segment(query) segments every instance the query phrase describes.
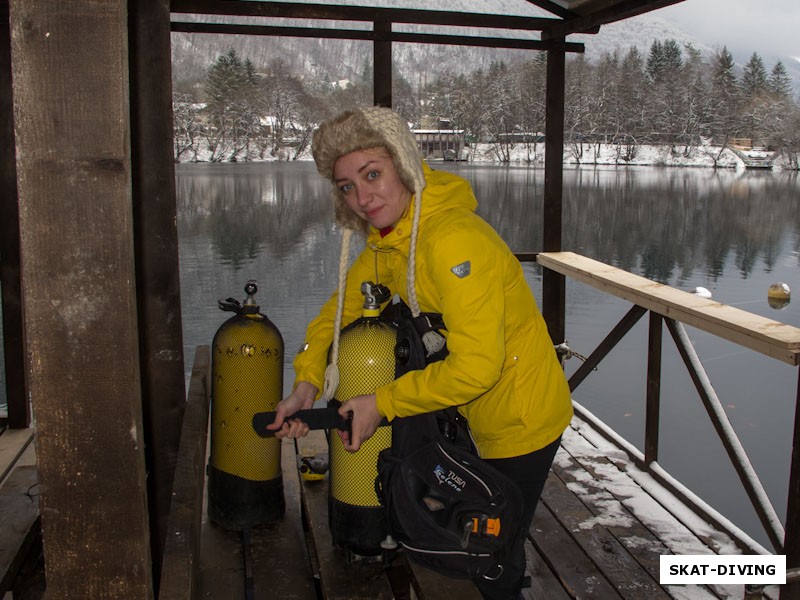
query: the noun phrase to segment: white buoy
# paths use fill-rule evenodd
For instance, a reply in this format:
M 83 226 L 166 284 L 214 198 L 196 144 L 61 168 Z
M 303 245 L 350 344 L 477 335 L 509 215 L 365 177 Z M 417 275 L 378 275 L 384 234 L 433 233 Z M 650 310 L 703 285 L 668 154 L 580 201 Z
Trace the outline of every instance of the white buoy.
M 704 287 L 699 286 L 695 287 L 692 293 L 700 297 L 709 299 L 712 298 L 712 293 L 708 289 Z

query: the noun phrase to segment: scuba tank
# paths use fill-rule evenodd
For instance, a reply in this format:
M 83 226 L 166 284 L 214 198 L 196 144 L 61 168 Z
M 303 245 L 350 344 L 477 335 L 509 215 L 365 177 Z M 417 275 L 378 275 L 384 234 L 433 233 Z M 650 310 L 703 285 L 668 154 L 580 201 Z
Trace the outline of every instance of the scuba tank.
M 260 313 L 254 297 L 257 291 L 257 283 L 250 279 L 243 290 L 247 295 L 243 304 L 232 298 L 218 301 L 220 309 L 237 313 L 221 325 L 214 337 L 212 347 L 212 387 L 210 461 L 208 467 L 208 516 L 211 521 L 228 530 L 239 531 L 261 524 L 277 521 L 284 515 L 285 507 L 281 466 L 281 441 L 273 436 L 264 438 L 256 434 L 251 425 L 255 412 L 274 410 L 283 393 L 283 374 L 284 344 L 280 332 L 266 316 Z
M 375 489 L 378 453 L 391 446 L 391 425 L 378 427 L 372 437 L 365 441 L 357 452 L 351 453 L 346 450 L 335 429 L 329 430 L 329 525 L 334 545 L 339 546 L 358 556 L 377 556 L 384 551 L 381 545 L 388 533 L 384 510 L 379 501 Z M 395 360 L 396 328 L 380 317 L 380 305 L 390 298 L 390 292 L 384 285 L 363 282 L 360 290 L 365 297 L 362 316 L 340 331 L 338 354 L 339 382 L 336 394 L 338 399 L 330 402 L 338 405 L 355 396 L 373 393 L 377 388 L 395 380 Z

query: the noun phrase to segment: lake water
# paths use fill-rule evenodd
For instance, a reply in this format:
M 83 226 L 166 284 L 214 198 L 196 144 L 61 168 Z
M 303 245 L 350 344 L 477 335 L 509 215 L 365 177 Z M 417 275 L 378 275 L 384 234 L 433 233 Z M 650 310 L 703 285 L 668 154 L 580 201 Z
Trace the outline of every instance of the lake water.
M 641 168 L 583 168 L 565 171 L 563 247 L 685 290 L 705 286 L 718 301 L 800 327 L 800 300 L 776 311 L 766 303 L 769 284 L 783 280 L 800 294 L 800 186 L 797 173 Z M 328 187 L 309 162 L 285 163 L 177 165 L 177 185 L 186 369 L 188 374 L 197 344 L 210 344 L 217 327 L 231 315 L 217 309 L 217 299 L 233 296 L 242 301 L 244 284 L 251 278 L 259 281 L 258 299 L 262 309 L 282 332 L 287 350 L 284 388 L 292 385 L 291 359 L 303 340 L 305 326 L 336 286 L 340 233 L 332 224 Z M 785 516 L 797 369 L 687 327 L 723 404 L 781 518 Z M 766 539 L 666 330 L 664 340 L 660 458 L 661 465 L 767 547 Z M 575 392 L 575 398 L 641 449 L 644 437 L 647 319 L 643 319 Z M 479 211 L 500 233 L 515 252 L 540 250 L 544 171 L 536 169 L 475 165 L 437 164 L 471 179 L 480 203 Z M 586 286 L 567 281 L 567 339 L 574 350 L 587 356 L 631 306 Z M 526 275 L 538 301 L 541 297 L 541 269 L 526 263 Z M 578 367 L 577 358 L 567 362 L 568 375 Z

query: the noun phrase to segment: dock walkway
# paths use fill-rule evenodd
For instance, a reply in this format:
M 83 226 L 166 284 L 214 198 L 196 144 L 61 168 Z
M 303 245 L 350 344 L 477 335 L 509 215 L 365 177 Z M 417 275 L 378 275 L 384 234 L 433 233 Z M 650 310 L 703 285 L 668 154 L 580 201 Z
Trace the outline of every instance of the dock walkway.
M 525 546 L 532 585 L 522 593 L 526 600 L 566 600 L 572 598 L 623 599 L 709 599 L 778 598 L 778 586 L 765 587 L 762 595 L 745 595 L 744 586 L 660 586 L 659 581 L 659 556 L 663 554 L 741 554 L 734 538 L 710 525 L 665 488 L 637 468 L 624 451 L 609 442 L 578 415 L 565 434 Z M 260 527 L 250 533 L 249 546 L 242 543 L 242 534 L 223 531 L 208 523 L 204 514 L 198 598 L 218 599 L 245 598 L 261 599 L 284 598 L 315 600 L 400 599 L 481 598 L 466 582 L 449 580 L 396 559 L 388 569 L 379 563 L 347 563 L 340 551 L 331 546 L 327 522 L 326 481 L 308 482 L 297 477 L 295 445 L 285 440 L 283 458 L 287 513 L 280 525 Z M 318 437 L 300 446 L 303 453 L 312 454 L 324 448 L 324 438 Z
M 610 599 L 708 599 L 779 598 L 779 586 L 767 586 L 760 594 L 746 594 L 744 586 L 660 586 L 659 581 L 659 556 L 663 554 L 741 554 L 742 542 L 716 527 L 634 464 L 625 450 L 608 441 L 576 405 L 578 412 L 563 438 L 525 546 L 532 586 L 523 592 L 525 600 Z M 161 599 L 248 600 L 388 600 L 458 598 L 462 600 L 481 600 L 471 583 L 448 579 L 397 558 L 388 567 L 380 562 L 347 562 L 342 552 L 332 546 L 327 521 L 327 481 L 302 481 L 297 472 L 297 451 L 306 456 L 324 450 L 325 437 L 313 435 L 297 444 L 285 439 L 282 445 L 282 462 L 287 510 L 281 523 L 258 527 L 246 533 L 226 531 L 208 522 L 204 502 L 201 514 L 185 514 L 177 520 L 200 522 L 196 552 L 168 553 L 173 562 L 165 564 Z M 30 507 L 30 482 L 21 488 L 14 483 L 22 476 L 30 478 L 34 463 L 30 450 L 12 465 L 6 465 L 0 496 L 5 508 L 15 505 L 15 498 Z M 28 547 L 29 534 L 20 530 L 19 524 L 4 520 L 3 527 L 12 528 Z M 6 553 L 7 567 L 17 568 L 23 557 Z M 177 530 L 170 533 L 183 543 L 192 536 Z M 33 529 L 36 516 L 28 516 L 26 523 Z M 11 587 L 7 578 L 1 598 Z M 175 513 L 182 513 L 188 509 L 179 504 Z M 193 460 L 196 466 L 206 461 Z
M 523 592 L 525 600 L 600 599 L 648 600 L 673 598 L 685 600 L 763 598 L 778 600 L 779 586 L 770 586 L 748 595 L 743 586 L 663 586 L 659 584 L 659 557 L 664 554 L 730 554 L 767 552 L 710 508 L 684 501 L 692 492 L 661 483 L 669 476 L 652 464 L 647 472 L 638 467 L 637 452 L 576 403 L 576 415 L 564 435 L 525 546 L 532 585 Z M 207 459 L 209 347 L 200 347 L 196 356 L 183 425 L 158 600 L 437 600 L 442 599 L 481 600 L 470 581 L 449 579 L 409 563 L 400 554 L 387 564 L 380 561 L 350 561 L 331 543 L 327 514 L 327 481 L 304 481 L 298 474 L 298 458 L 327 450 L 324 435 L 318 431 L 299 441 L 284 440 L 281 445 L 286 514 L 279 523 L 242 532 L 229 532 L 208 522 L 205 501 Z M 38 531 L 38 507 L 34 508 L 36 477 L 31 432 L 6 432 L 0 439 L 4 457 L 3 479 L 0 483 L 0 522 L 5 574 L 0 598 L 7 600 L 9 590 L 21 590 L 19 577 L 32 534 Z M 23 600 L 38 600 L 40 596 L 24 594 Z M 15 483 L 25 476 L 25 486 Z

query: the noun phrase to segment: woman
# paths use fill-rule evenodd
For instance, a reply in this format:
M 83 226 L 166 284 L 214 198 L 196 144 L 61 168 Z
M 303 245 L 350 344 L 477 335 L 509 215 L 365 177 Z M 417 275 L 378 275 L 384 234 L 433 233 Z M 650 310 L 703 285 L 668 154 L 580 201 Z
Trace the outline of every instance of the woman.
M 390 109 L 375 107 L 349 111 L 322 125 L 315 133 L 311 149 L 320 174 L 332 182 L 337 221 L 347 229 L 367 232 L 367 244 L 317 318 L 308 326 L 305 349 L 295 359 L 296 382 L 292 393 L 278 405 L 274 429 L 278 437 L 306 435 L 308 426 L 289 417 L 298 410 L 311 407 L 324 388 L 323 398 L 335 392 L 336 372 L 326 368 L 328 348 L 338 340 L 339 327 L 359 318 L 363 301 L 359 286 L 364 281 L 379 282 L 400 295 L 416 316 L 420 311 L 442 313 L 446 328 L 447 358 L 406 374 L 368 395 L 351 398 L 340 407 L 341 414 L 352 412 L 351 435 L 342 434 L 345 447 L 354 452 L 374 433 L 382 418 L 404 417 L 455 405 L 466 418 L 480 456 L 514 480 L 522 490 L 526 508 L 524 526 L 528 528 L 561 437 L 572 416 L 570 392 L 542 317 L 516 258 L 495 231 L 475 213 L 477 202 L 468 181 L 456 175 L 430 169 L 422 160 L 413 135 L 404 121 Z M 518 598 L 526 565 L 522 539 L 500 580 L 476 582 L 485 598 Z

